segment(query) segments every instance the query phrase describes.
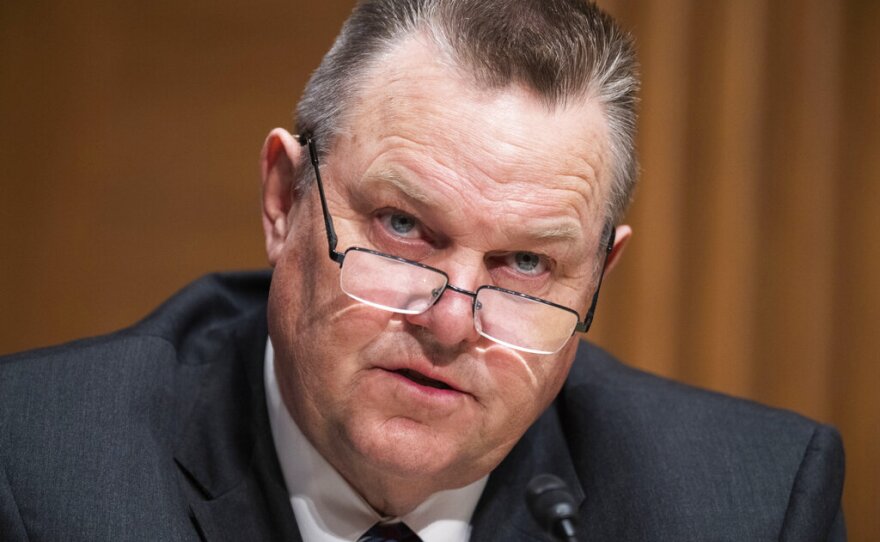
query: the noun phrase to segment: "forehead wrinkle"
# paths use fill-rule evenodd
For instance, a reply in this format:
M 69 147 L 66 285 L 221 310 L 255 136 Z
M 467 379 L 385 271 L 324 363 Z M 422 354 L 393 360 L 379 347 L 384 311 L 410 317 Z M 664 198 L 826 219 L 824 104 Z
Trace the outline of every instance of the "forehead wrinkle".
M 492 188 L 483 193 L 498 207 L 498 213 L 513 214 L 517 223 L 523 226 L 520 231 L 537 240 L 554 241 L 582 241 L 590 228 L 595 205 L 595 186 L 592 180 L 580 175 L 553 175 L 543 181 L 518 179 L 514 181 L 491 183 Z
M 512 234 L 521 241 L 525 240 L 541 242 L 571 242 L 584 240 L 584 225 L 578 221 L 582 214 L 578 204 L 582 200 L 588 202 L 592 189 L 591 184 L 580 178 L 559 182 L 560 186 L 553 187 L 541 182 L 517 180 L 496 180 L 478 165 L 474 164 L 480 175 L 468 176 L 467 187 L 453 180 L 458 176 L 450 175 L 431 176 L 438 184 L 446 189 L 459 193 L 463 191 L 481 195 L 482 202 L 465 197 L 458 199 L 458 206 L 476 217 L 483 217 L 488 222 L 482 226 L 487 228 L 500 225 L 498 218 L 510 215 L 509 221 L 504 222 L 509 228 L 502 233 Z M 552 195 L 559 192 L 576 194 L 556 201 Z M 435 203 L 441 199 L 439 195 L 430 200 Z M 573 215 L 567 215 L 563 209 L 570 209 Z M 480 205 L 492 207 L 490 209 L 480 209 Z M 538 193 L 544 197 L 533 198 Z
M 509 201 L 512 195 L 525 195 L 527 200 L 535 196 L 536 191 L 543 190 L 546 194 L 562 192 L 570 192 L 575 194 L 586 203 L 588 208 L 601 202 L 599 173 L 589 159 L 574 151 L 550 153 L 556 158 L 548 162 L 545 154 L 535 147 L 540 143 L 532 142 L 527 145 L 508 141 L 504 142 L 508 153 L 498 153 L 499 143 L 494 141 L 481 145 L 478 137 L 476 146 L 481 148 L 479 159 L 467 161 L 471 171 L 471 177 L 489 180 L 503 192 L 495 197 L 500 201 Z M 579 214 L 576 201 L 569 201 L 568 206 L 574 207 Z M 546 196 L 539 199 L 546 202 Z

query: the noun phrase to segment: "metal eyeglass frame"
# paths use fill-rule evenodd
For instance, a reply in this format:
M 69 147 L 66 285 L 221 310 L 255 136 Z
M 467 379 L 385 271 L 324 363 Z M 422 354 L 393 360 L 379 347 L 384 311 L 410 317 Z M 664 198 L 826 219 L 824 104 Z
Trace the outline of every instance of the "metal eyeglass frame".
M 538 297 L 492 285 L 482 285 L 475 291 L 470 291 L 450 284 L 448 274 L 442 270 L 408 259 L 373 250 L 360 247 L 349 247 L 343 254 L 336 250 L 338 240 L 329 210 L 321 177 L 319 159 L 312 135 L 307 133 L 294 136 L 302 146 L 307 146 L 311 163 L 314 170 L 320 199 L 327 237 L 329 257 L 341 267 L 348 252 L 357 251 L 374 254 L 436 272 L 446 277 L 446 284 L 441 292 L 436 294 L 432 303 L 429 308 L 438 302 L 447 289 L 473 298 L 472 309 L 472 315 L 477 308 L 477 294 L 484 289 L 491 289 L 545 304 L 573 313 L 579 319 L 572 333 L 586 333 L 591 327 L 604 275 L 615 241 L 615 228 L 609 224 L 610 233 L 605 252 L 605 256 L 597 286 L 592 299 L 590 307 L 584 319 L 581 322 L 579 313 L 573 309 Z M 512 345 L 507 345 L 524 351 L 529 349 Z

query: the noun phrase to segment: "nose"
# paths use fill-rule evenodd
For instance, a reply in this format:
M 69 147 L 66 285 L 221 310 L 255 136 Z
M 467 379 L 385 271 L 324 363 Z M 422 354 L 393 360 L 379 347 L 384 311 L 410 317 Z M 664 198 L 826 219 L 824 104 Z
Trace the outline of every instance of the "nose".
M 462 281 L 456 282 L 450 280 L 450 284 L 443 293 L 438 301 L 426 311 L 420 314 L 407 315 L 407 321 L 430 332 L 438 343 L 450 347 L 454 347 L 464 343 L 472 343 L 478 341 L 480 337 L 474 326 L 472 306 L 474 299 L 470 291 L 464 287 Z M 468 284 L 467 288 L 475 288 L 473 284 Z M 476 281 L 472 280 L 466 282 L 470 283 Z

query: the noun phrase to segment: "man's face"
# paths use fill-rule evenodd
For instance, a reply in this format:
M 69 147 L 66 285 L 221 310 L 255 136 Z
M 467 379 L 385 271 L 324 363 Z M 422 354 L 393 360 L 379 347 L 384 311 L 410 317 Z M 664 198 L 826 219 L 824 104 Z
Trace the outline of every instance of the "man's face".
M 575 308 L 583 317 L 595 287 L 603 209 L 609 191 L 606 125 L 600 109 L 591 102 L 549 109 L 532 92 L 515 86 L 498 90 L 479 90 L 458 71 L 435 61 L 437 53 L 413 39 L 397 48 L 371 76 L 342 135 L 335 140 L 322 164 L 322 175 L 341 250 L 356 245 L 405 257 L 446 271 L 451 284 L 472 291 L 482 284 L 495 284 Z M 339 287 L 339 267 L 327 257 L 327 243 L 316 190 L 310 190 L 291 203 L 281 237 L 267 240 L 274 273 L 269 302 L 270 335 L 276 350 L 276 370 L 284 399 L 295 420 L 316 448 L 354 485 L 386 476 L 433 484 L 435 489 L 464 486 L 492 470 L 557 394 L 573 360 L 578 341 L 572 340 L 555 355 L 524 354 L 486 340 L 474 330 L 471 298 L 448 290 L 434 306 L 421 315 L 402 315 L 378 310 L 347 297 Z M 302 148 L 288 151 L 293 169 L 310 167 Z

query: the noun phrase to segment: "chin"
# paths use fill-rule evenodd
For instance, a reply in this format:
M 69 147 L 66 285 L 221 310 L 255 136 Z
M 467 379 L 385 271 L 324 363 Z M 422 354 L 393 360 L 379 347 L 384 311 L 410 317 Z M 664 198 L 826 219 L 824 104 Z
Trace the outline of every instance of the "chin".
M 349 440 L 355 452 L 371 470 L 390 476 L 413 479 L 422 482 L 430 478 L 443 481 L 445 487 L 440 489 L 462 486 L 479 477 L 469 471 L 479 470 L 473 462 L 467 460 L 468 455 L 461 452 L 461 433 L 448 434 L 425 424 L 403 417 L 394 417 L 386 420 L 375 421 L 371 424 L 363 424 L 349 432 Z

